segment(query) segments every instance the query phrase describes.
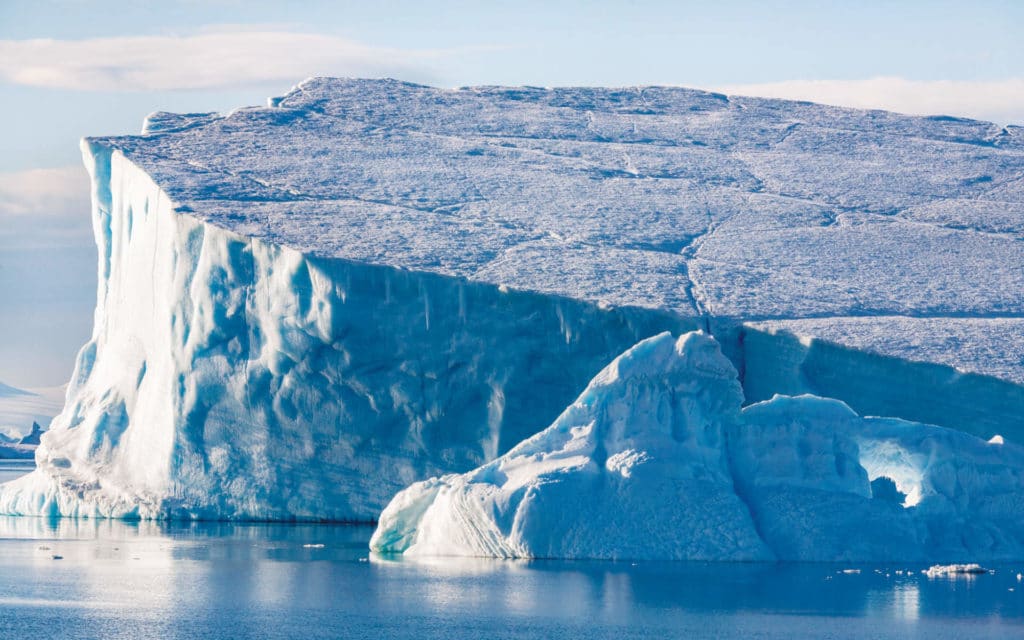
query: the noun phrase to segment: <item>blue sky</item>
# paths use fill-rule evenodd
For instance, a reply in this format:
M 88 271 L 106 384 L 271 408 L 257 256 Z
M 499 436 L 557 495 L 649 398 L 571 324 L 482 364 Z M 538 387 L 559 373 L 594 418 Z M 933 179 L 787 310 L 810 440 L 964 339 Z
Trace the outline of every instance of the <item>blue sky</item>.
M 113 2 L 3 0 L 0 4 L 0 99 L 5 153 L 0 156 L 0 379 L 18 386 L 51 386 L 67 380 L 75 353 L 91 331 L 95 260 L 88 217 L 88 188 L 77 149 L 80 136 L 137 132 L 145 115 L 153 110 L 204 111 L 261 103 L 309 75 L 390 76 L 442 86 L 477 84 L 589 85 L 671 84 L 919 113 L 946 113 L 1024 125 L 1024 2 L 532 2 L 254 2 L 205 0 Z

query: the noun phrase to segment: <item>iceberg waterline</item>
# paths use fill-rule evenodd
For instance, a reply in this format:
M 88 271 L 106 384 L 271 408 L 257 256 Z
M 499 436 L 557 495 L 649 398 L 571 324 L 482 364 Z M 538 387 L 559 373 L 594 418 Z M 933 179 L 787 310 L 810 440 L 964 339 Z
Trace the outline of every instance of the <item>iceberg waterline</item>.
M 1024 558 L 1024 449 L 1012 444 L 995 445 L 961 432 L 894 419 L 861 418 L 842 402 L 812 396 L 778 397 L 741 409 L 743 397 L 734 370 L 711 337 L 693 332 L 676 339 L 667 333 L 642 341 L 609 364 L 552 425 L 495 460 L 466 474 L 451 474 L 418 482 L 398 494 L 383 512 L 371 542 L 373 551 L 418 556 L 491 556 L 509 558 L 842 561 L 1006 560 Z
M 958 203 L 957 216 L 973 210 L 978 194 L 1013 207 L 1020 132 L 1000 133 L 984 123 L 950 123 L 771 101 L 741 101 L 682 89 L 513 91 L 488 88 L 449 92 L 402 83 L 321 79 L 307 82 L 268 109 L 242 109 L 226 116 L 152 116 L 144 136 L 88 140 L 82 150 L 93 177 L 93 218 L 101 262 L 94 334 L 79 356 L 65 407 L 37 452 L 38 471 L 0 489 L 0 513 L 103 517 L 373 521 L 393 494 L 416 480 L 484 465 L 553 420 L 615 355 L 657 332 L 710 329 L 737 368 L 749 401 L 809 392 L 841 399 L 861 413 L 891 415 L 1021 440 L 1024 391 L 1010 374 L 996 379 L 988 342 L 980 338 L 964 373 L 956 371 L 958 336 L 985 336 L 985 322 L 1000 322 L 1011 339 L 1021 328 L 1011 214 L 999 229 L 962 230 L 924 225 L 947 215 L 935 203 Z M 883 330 L 853 349 L 843 341 L 854 314 L 896 314 L 901 335 L 919 334 L 923 320 L 949 315 L 954 338 L 935 348 L 886 350 Z M 944 271 L 925 250 L 965 240 L 985 248 L 970 255 L 1002 259 L 1006 276 L 996 286 L 952 277 L 985 268 L 972 259 Z M 857 247 L 858 242 L 879 244 L 866 262 L 837 260 L 824 285 L 795 270 L 828 246 Z M 807 239 L 771 256 L 794 264 L 739 264 L 739 246 L 789 230 Z M 835 184 L 810 184 L 805 174 L 796 193 L 782 189 L 810 154 L 844 159 Z M 840 329 L 831 346 L 784 332 L 803 311 Z M 884 261 L 910 232 L 924 234 L 891 282 Z M 823 136 L 834 118 L 852 128 L 841 138 L 865 156 L 863 168 Z M 932 161 L 927 191 L 919 189 L 919 163 L 893 163 L 907 144 Z M 936 296 L 903 296 L 905 284 L 933 277 Z M 892 172 L 858 187 L 857 173 L 880 162 Z M 747 318 L 778 318 L 766 329 L 742 324 Z M 964 181 L 981 167 L 997 180 Z M 609 168 L 625 160 L 634 173 Z M 876 147 L 894 156 L 869 156 Z M 920 353 L 926 363 L 901 358 Z

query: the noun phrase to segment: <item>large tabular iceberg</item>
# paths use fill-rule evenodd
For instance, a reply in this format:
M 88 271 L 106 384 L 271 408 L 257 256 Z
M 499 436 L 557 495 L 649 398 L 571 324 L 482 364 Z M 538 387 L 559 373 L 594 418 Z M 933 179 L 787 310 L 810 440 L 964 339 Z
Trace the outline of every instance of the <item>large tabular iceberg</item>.
M 862 414 L 895 416 L 1019 442 L 1024 434 L 1024 250 L 1024 129 L 949 118 L 924 118 L 657 87 L 614 89 L 473 88 L 444 90 L 392 81 L 312 79 L 266 106 L 226 114 L 152 114 L 140 136 L 88 139 L 82 149 L 93 179 L 93 217 L 100 273 L 93 337 L 79 355 L 64 408 L 37 451 L 38 471 L 0 489 L 0 512 L 88 516 L 372 520 L 397 490 L 425 477 L 473 469 L 494 459 L 553 420 L 614 356 L 651 334 L 702 329 L 716 336 L 738 372 L 748 402 L 809 392 L 840 399 Z
M 412 555 L 574 558 L 725 560 L 839 560 L 1018 559 L 1024 556 L 1024 449 L 1014 445 L 989 443 L 961 432 L 891 419 L 861 419 L 842 402 L 810 396 L 777 398 L 741 409 L 742 395 L 734 370 L 712 338 L 692 332 L 675 340 L 667 333 L 640 342 L 606 367 L 551 426 L 479 469 L 418 482 L 398 494 L 383 512 L 370 546 L 374 551 Z

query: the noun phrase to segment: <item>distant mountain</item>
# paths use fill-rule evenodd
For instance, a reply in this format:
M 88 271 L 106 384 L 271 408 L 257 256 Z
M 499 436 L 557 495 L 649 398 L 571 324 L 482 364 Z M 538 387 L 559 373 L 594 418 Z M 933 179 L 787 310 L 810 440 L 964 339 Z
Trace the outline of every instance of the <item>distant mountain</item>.
M 0 443 L 18 442 L 24 437 L 32 437 L 35 425 L 44 430 L 63 407 L 65 391 L 63 386 L 33 389 L 22 389 L 0 382 Z
M 29 459 L 33 458 L 35 454 L 35 450 L 39 445 L 41 435 L 46 432 L 37 422 L 33 422 L 31 433 L 19 438 L 13 438 L 6 434 L 0 433 L 0 459 Z
M 35 395 L 32 392 L 16 388 L 0 382 L 0 398 L 14 397 L 17 396 Z
M 18 445 L 38 446 L 40 443 L 40 437 L 45 431 L 39 424 L 38 422 L 32 422 L 32 429 L 30 434 L 23 437 L 19 440 Z
M 38 422 L 33 422 L 31 432 L 27 435 L 23 436 L 18 439 L 13 439 L 9 436 L 0 433 L 0 459 L 30 459 L 34 457 L 36 449 L 40 442 L 40 437 L 45 431 Z

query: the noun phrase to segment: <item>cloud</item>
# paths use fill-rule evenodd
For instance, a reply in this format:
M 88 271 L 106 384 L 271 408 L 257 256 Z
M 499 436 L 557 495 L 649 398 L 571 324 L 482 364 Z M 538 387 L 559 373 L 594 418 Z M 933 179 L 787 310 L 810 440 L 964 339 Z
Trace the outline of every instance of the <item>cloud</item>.
M 409 50 L 372 46 L 337 36 L 274 29 L 244 30 L 229 25 L 216 30 L 209 27 L 190 35 L 159 35 L 68 40 L 41 39 L 23 40 L 0 40 L 0 79 L 16 84 L 63 89 L 108 91 L 136 91 L 227 88 L 282 81 L 293 82 L 312 75 L 380 77 L 397 76 L 428 81 L 434 76 L 434 66 L 438 60 L 463 53 L 469 50 Z
M 80 208 L 84 204 L 87 211 L 89 206 L 89 179 L 86 170 L 79 165 L 59 168 L 32 169 L 14 172 L 0 173 L 0 216 L 61 215 Z
M 41 249 L 88 246 L 92 246 L 90 187 L 88 175 L 81 165 L 61 168 L 34 169 L 0 174 L 0 247 Z
M 714 90 L 730 94 L 802 100 L 863 109 L 881 109 L 919 115 L 949 115 L 974 118 L 1005 124 L 1024 124 L 1024 77 L 992 81 L 955 81 L 949 80 L 927 81 L 910 80 L 897 77 L 878 77 L 864 80 L 803 80 L 750 84 L 717 85 Z
M 20 386 L 48 386 L 66 380 L 77 350 L 89 336 L 97 279 L 97 251 L 91 227 L 89 179 L 83 166 L 0 173 L 0 341 L 0 380 Z

